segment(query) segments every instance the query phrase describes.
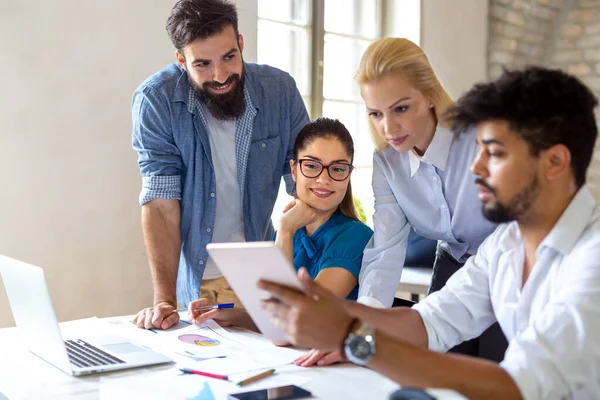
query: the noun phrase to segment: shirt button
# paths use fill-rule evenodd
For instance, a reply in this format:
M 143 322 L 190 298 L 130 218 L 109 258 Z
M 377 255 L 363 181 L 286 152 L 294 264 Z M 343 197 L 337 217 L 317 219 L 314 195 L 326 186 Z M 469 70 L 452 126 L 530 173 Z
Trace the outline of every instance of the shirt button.
M 447 232 L 446 235 L 447 237 L 451 238 L 452 236 L 451 232 Z
M 266 143 L 263 142 L 261 145 L 262 148 L 266 148 Z
M 439 180 L 438 176 L 434 176 L 433 179 L 434 182 L 438 182 Z
M 199 262 L 200 265 L 203 265 L 204 263 L 203 259 L 202 261 L 201 259 Z
M 207 228 L 206 231 L 210 233 L 211 232 L 211 228 Z
M 442 204 L 441 207 L 442 210 L 445 210 L 447 208 L 446 204 Z
M 215 193 L 213 192 L 214 193 L 210 193 L 210 195 L 213 199 L 215 197 Z

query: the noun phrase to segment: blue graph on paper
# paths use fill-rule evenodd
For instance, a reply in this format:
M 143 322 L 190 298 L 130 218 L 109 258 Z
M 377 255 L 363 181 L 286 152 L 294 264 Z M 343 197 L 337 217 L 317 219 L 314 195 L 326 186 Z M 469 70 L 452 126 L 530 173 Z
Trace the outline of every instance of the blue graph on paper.
M 202 389 L 198 394 L 193 397 L 186 399 L 189 400 L 215 400 L 215 399 L 214 395 L 207 382 L 204 382 L 204 385 Z

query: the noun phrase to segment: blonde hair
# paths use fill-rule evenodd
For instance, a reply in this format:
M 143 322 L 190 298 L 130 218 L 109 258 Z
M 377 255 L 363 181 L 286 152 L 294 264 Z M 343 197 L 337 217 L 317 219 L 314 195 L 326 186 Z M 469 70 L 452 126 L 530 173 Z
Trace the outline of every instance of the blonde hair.
M 414 89 L 421 92 L 433 105 L 433 110 L 439 124 L 447 127 L 447 123 L 444 117 L 444 113 L 448 107 L 452 105 L 453 101 L 441 84 L 431 66 L 427 57 L 421 48 L 410 40 L 402 38 L 385 38 L 374 41 L 367 49 L 361 59 L 355 78 L 359 85 L 379 80 L 387 76 L 401 73 Z M 389 146 L 377 132 L 369 118 L 369 125 L 372 138 L 377 148 L 381 150 Z

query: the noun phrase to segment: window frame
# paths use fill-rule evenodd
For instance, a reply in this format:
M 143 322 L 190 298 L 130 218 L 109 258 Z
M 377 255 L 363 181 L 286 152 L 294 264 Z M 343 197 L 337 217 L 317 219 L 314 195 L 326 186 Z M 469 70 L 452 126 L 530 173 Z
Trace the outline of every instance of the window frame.
M 310 25 L 312 29 L 311 34 L 311 69 L 309 76 L 311 80 L 310 99 L 310 106 L 309 113 L 312 119 L 322 116 L 324 102 L 327 100 L 357 104 L 359 103 L 350 100 L 338 99 L 326 99 L 323 92 L 324 86 L 324 68 L 325 46 L 325 34 L 330 33 L 342 37 L 354 39 L 373 41 L 383 37 L 385 30 L 384 22 L 385 24 L 386 1 L 382 0 L 376 0 L 377 14 L 377 34 L 375 38 L 370 38 L 358 35 L 343 34 L 334 32 L 329 32 L 325 30 L 325 0 L 314 0 L 309 3 L 312 8 L 311 15 Z M 357 3 L 361 0 L 348 0 Z

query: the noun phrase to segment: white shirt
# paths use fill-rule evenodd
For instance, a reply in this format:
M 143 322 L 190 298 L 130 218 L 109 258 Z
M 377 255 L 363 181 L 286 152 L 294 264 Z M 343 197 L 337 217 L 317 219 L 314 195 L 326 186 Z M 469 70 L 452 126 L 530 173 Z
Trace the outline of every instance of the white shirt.
M 359 302 L 377 307 L 390 307 L 399 284 L 406 254 L 406 248 L 411 227 L 421 236 L 438 241 L 441 248 L 457 260 L 465 262 L 467 253 L 474 254 L 487 236 L 493 232 L 497 225 L 489 222 L 483 217 L 475 183 L 475 177 L 470 171 L 470 166 L 479 152 L 475 129 L 456 135 L 439 124 L 428 148 L 422 158 L 412 151 L 399 152 L 391 148 L 374 153 L 372 190 L 375 196 L 374 235 L 365 249 L 359 279 Z
M 524 245 L 516 222 L 501 225 L 480 247 L 476 255 L 451 277 L 444 288 L 413 307 L 420 313 L 427 331 L 430 350 L 444 351 L 461 342 L 478 336 L 497 320 L 510 343 L 501 366 L 509 373 L 519 388 L 524 399 L 561 399 L 567 397 L 583 399 L 598 398 L 600 389 L 600 208 L 587 188 L 583 186 L 552 229 L 537 248 L 535 265 L 525 285 L 521 288 L 524 259 Z
M 203 114 L 207 127 L 216 182 L 216 209 L 215 222 L 211 243 L 240 242 L 245 241 L 244 227 L 240 189 L 237 177 L 237 167 L 235 143 L 236 121 L 220 120 L 214 118 L 207 108 L 203 106 Z M 212 259 L 208 258 L 202 279 L 215 279 L 221 277 L 221 273 Z

